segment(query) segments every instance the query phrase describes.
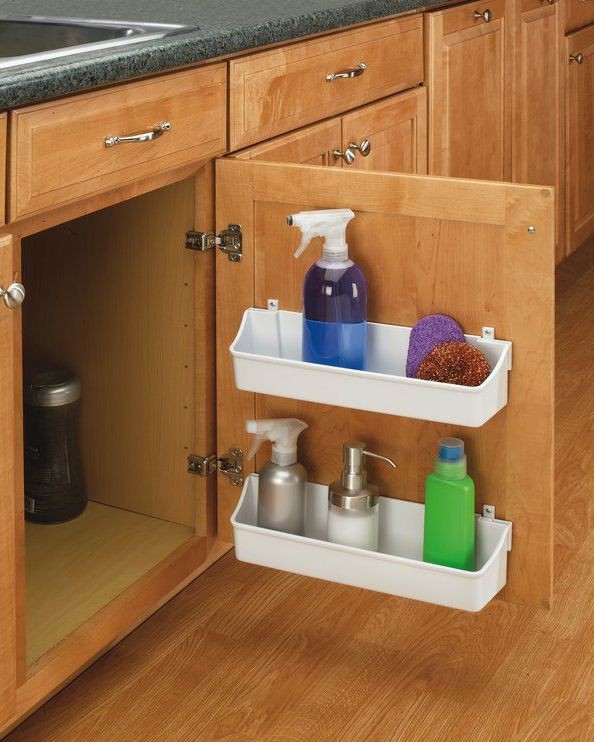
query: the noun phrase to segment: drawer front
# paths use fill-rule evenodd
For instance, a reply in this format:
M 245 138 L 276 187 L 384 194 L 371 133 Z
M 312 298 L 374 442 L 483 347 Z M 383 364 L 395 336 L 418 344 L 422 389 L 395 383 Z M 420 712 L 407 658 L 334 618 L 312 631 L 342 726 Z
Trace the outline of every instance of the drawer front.
M 226 71 L 224 63 L 200 69 L 170 75 L 15 111 L 11 115 L 10 214 L 11 220 L 52 208 L 224 152 L 226 139 Z M 153 139 L 107 145 L 106 138 L 156 131 L 162 122 L 169 122 L 172 127 Z
M 581 28 L 593 22 L 594 22 L 594 0 L 566 0 L 566 23 L 565 30 L 568 32 Z
M 5 224 L 5 194 L 6 172 L 6 145 L 7 123 L 7 118 L 6 114 L 0 114 L 0 225 Z
M 418 84 L 423 81 L 423 32 L 421 15 L 409 18 L 391 21 L 254 55 L 230 62 L 230 109 L 232 150 L 263 140 Z M 359 73 L 350 77 L 337 77 L 329 82 L 326 75 L 349 71 Z

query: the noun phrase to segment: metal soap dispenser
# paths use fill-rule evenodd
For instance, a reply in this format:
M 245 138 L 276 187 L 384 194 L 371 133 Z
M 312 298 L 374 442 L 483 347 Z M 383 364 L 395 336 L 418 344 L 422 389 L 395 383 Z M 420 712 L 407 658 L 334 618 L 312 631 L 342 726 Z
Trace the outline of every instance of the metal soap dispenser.
M 365 456 L 383 460 L 395 469 L 397 464 L 387 457 L 365 450 L 365 443 L 358 441 L 344 443 L 343 450 L 343 468 L 341 480 L 334 481 L 329 485 L 328 504 L 328 541 L 373 551 L 378 550 L 379 517 L 379 487 L 367 481 L 367 474 L 365 466 Z

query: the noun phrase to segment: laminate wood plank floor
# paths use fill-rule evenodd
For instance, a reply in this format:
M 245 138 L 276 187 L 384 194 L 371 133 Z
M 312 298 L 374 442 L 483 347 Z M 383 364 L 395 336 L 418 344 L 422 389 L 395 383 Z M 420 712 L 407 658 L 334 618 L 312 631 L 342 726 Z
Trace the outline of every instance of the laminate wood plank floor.
M 558 282 L 555 580 L 556 600 L 552 611 L 528 608 L 496 600 L 479 614 L 468 614 L 239 563 L 229 553 L 11 734 L 10 742 L 210 740 L 295 742 L 403 740 L 407 742 L 459 740 L 544 742 L 594 739 L 594 392 L 593 383 L 594 339 L 594 245 L 577 252 L 559 269 Z

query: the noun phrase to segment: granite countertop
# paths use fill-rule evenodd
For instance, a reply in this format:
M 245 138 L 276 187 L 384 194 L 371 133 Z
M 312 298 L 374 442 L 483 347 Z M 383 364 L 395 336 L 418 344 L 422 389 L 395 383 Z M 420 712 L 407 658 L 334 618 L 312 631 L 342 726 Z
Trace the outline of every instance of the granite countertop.
M 191 63 L 298 37 L 339 28 L 433 5 L 443 4 L 445 0 L 103 0 L 99 3 L 95 0 L 0 0 L 0 15 L 41 15 L 184 24 L 199 26 L 196 30 L 166 38 L 134 44 L 114 50 L 102 50 L 29 65 L 24 65 L 0 70 L 0 110 L 37 102 Z

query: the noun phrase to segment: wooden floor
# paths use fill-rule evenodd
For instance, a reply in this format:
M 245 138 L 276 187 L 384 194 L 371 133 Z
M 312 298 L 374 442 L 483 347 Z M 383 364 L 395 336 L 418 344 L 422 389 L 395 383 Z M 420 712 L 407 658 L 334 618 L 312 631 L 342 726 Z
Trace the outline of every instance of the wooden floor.
M 65 523 L 51 525 L 26 522 L 26 639 L 28 663 L 32 663 L 173 552 L 195 534 L 193 528 L 90 501 L 83 514 L 77 518 Z
M 238 563 L 231 552 L 16 730 L 8 739 L 39 742 L 168 740 L 315 742 L 326 740 L 430 742 L 440 740 L 564 742 L 594 740 L 594 421 L 593 360 L 594 249 L 586 248 L 565 264 L 559 272 L 556 539 L 556 604 L 552 611 L 530 609 L 495 601 L 479 614 L 466 614 Z

